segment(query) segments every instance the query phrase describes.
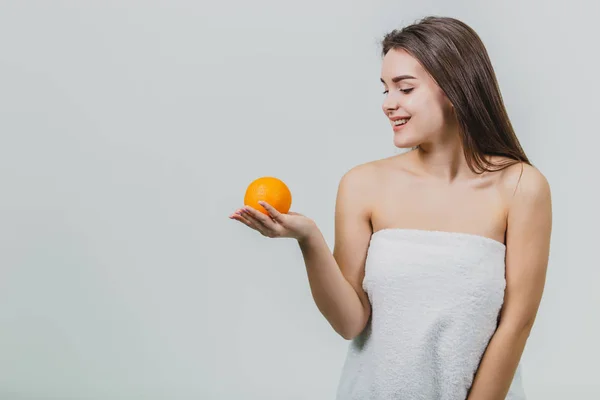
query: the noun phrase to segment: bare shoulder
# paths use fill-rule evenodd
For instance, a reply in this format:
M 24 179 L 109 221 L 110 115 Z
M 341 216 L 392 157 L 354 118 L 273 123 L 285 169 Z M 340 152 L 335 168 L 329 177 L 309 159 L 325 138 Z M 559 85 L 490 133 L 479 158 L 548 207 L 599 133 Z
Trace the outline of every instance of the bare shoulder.
M 510 201 L 510 203 L 516 202 L 543 201 L 544 199 L 548 200 L 551 196 L 550 185 L 544 174 L 536 167 L 523 162 L 519 162 L 508 167 L 501 171 L 499 179 L 501 187 Z
M 371 161 L 357 166 L 355 168 L 363 171 L 364 175 L 370 175 L 369 177 L 372 181 L 385 176 L 390 173 L 392 173 L 396 176 L 401 173 L 410 171 L 409 153 L 406 153 L 396 155 Z
M 343 175 L 340 183 L 347 186 L 351 186 L 355 189 L 372 189 L 376 187 L 379 182 L 380 182 L 386 171 L 391 169 L 393 165 L 395 157 L 390 157 L 388 158 L 380 159 L 367 162 L 354 166 Z
M 372 186 L 373 188 L 374 166 L 370 163 L 364 163 L 353 167 L 343 174 L 339 182 L 337 193 L 335 218 L 336 216 L 336 227 L 345 230 L 346 221 L 356 218 L 361 220 L 368 221 L 370 217 L 371 200 Z M 343 236 L 336 234 L 336 242 L 338 237 Z
M 358 186 L 364 186 L 369 184 L 373 179 L 377 175 L 373 172 L 375 172 L 376 166 L 375 162 L 371 161 L 357 165 L 348 170 L 342 177 L 341 182 L 349 185 Z
M 360 203 L 369 216 L 380 199 L 383 191 L 392 186 L 396 186 L 402 181 L 401 177 L 410 175 L 410 163 L 406 153 L 389 157 L 370 161 L 355 166 L 346 172 L 341 179 L 339 189 L 340 194 L 352 199 L 355 202 Z

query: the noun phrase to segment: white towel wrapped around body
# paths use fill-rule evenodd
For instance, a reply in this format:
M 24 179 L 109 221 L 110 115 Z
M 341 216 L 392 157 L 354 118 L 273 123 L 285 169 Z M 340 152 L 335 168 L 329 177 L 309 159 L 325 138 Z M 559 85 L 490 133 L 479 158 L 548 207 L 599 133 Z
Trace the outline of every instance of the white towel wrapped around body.
M 363 286 L 372 305 L 371 317 L 364 331 L 350 342 L 337 393 L 337 400 L 465 400 L 484 352 L 497 327 L 499 313 L 503 303 L 505 286 L 505 245 L 493 239 L 473 234 L 398 228 L 379 230 L 372 235 L 367 256 Z M 506 400 L 526 400 L 521 381 L 521 368 L 519 364 Z

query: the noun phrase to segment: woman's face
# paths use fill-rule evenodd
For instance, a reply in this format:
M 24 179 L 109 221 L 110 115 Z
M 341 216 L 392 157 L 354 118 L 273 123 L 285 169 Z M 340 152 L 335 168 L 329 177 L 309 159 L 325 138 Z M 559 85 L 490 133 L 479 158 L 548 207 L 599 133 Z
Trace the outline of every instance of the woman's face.
M 385 56 L 382 63 L 381 79 L 384 86 L 384 98 L 382 109 L 389 121 L 394 134 L 394 143 L 397 148 L 409 148 L 426 143 L 437 142 L 446 140 L 450 130 L 448 124 L 456 124 L 452 106 L 445 94 L 437 84 L 416 59 L 404 50 L 391 49 Z M 410 118 L 406 124 L 397 126 L 394 121 L 406 117 Z

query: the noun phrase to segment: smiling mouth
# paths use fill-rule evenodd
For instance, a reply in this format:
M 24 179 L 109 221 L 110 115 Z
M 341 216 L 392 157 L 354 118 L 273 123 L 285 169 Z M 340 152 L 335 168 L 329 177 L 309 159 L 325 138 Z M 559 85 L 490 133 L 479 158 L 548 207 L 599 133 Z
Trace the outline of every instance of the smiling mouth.
M 403 119 L 395 121 L 392 121 L 392 126 L 394 130 L 395 130 L 399 129 L 403 127 L 409 122 L 410 118 L 406 118 L 408 119 Z

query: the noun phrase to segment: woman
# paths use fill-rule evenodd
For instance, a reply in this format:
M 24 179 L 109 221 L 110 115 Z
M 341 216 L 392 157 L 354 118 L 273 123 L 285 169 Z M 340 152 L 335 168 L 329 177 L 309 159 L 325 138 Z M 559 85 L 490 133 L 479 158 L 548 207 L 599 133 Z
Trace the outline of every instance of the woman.
M 305 262 L 313 298 L 322 314 L 342 337 L 351 341 L 338 388 L 338 399 L 430 399 L 451 400 L 524 399 L 519 362 L 541 301 L 547 267 L 552 220 L 550 190 L 546 178 L 529 162 L 511 126 L 486 49 L 477 34 L 469 26 L 454 18 L 428 17 L 412 25 L 389 33 L 383 38 L 381 79 L 385 96 L 382 109 L 394 133 L 395 147 L 412 149 L 402 154 L 358 165 L 347 172 L 340 180 L 335 211 L 335 246 L 332 254 L 314 221 L 298 213 L 281 214 L 263 201 L 269 217 L 247 206 L 229 216 L 269 237 L 290 237 L 298 240 Z

